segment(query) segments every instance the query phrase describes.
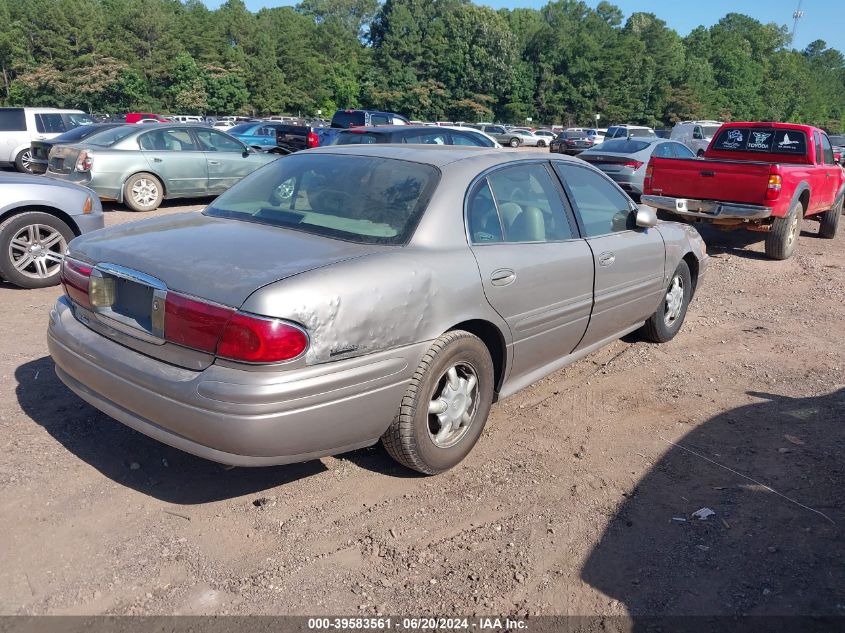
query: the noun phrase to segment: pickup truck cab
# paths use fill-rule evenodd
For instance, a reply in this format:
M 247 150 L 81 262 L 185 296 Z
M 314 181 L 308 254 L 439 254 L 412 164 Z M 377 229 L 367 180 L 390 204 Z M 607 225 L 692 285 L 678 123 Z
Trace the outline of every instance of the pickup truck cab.
M 819 237 L 831 239 L 835 236 L 845 195 L 845 172 L 836 161 L 830 140 L 823 130 L 807 125 L 765 122 L 740 122 L 723 125 L 715 135 L 701 159 L 652 158 L 646 171 L 642 203 L 689 222 L 710 222 L 726 228 L 743 228 L 766 233 L 765 252 L 772 259 L 788 259 L 795 251 L 802 217 L 820 221 Z

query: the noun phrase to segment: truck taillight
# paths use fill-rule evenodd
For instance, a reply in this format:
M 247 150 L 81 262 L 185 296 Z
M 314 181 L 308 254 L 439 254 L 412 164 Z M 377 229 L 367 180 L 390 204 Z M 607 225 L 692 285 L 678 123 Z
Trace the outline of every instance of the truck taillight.
M 75 167 L 75 171 L 80 172 L 87 172 L 91 170 L 93 166 L 93 162 L 94 156 L 90 151 L 82 150 L 79 155 Z
M 649 162 L 645 174 L 644 179 L 643 190 L 645 194 L 651 194 L 652 192 L 653 163 Z
M 72 259 L 66 257 L 63 261 L 61 271 L 60 279 L 66 295 L 74 302 L 86 308 L 91 308 L 89 296 L 89 287 L 92 267 Z
M 258 316 L 236 311 L 235 309 L 210 303 L 168 291 L 165 303 L 164 338 L 169 342 L 208 353 L 231 360 L 252 363 L 273 363 L 286 361 L 298 357 L 308 348 L 308 337 L 304 330 L 294 324 L 277 319 Z
M 319 138 L 317 134 L 313 131 L 309 131 L 307 135 L 306 144 L 306 148 L 315 148 L 319 146 Z
M 766 200 L 774 200 L 778 198 L 782 188 L 782 176 L 775 174 L 769 175 L 766 193 Z

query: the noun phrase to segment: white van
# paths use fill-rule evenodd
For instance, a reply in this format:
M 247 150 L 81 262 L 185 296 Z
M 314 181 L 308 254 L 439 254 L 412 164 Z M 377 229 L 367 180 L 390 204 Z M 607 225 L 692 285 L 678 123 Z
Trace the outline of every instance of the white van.
M 202 123 L 203 119 L 201 116 L 193 115 L 174 115 L 172 116 L 168 116 L 169 119 L 175 122 L 186 123 Z
M 0 108 L 0 165 L 8 166 L 13 165 L 19 172 L 31 173 L 31 143 L 35 140 L 46 140 L 51 139 L 73 128 L 94 123 L 93 118 L 80 110 L 67 110 L 52 108 Z
M 700 121 L 688 121 L 678 122 L 673 128 L 670 135 L 670 139 L 683 143 L 697 155 L 701 156 L 707 148 L 714 135 L 722 124 L 720 121 L 708 120 Z

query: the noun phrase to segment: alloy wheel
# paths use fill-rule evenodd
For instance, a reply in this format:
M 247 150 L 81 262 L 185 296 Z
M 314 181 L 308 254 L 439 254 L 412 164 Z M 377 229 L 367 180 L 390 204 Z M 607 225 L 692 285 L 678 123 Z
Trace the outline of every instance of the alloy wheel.
M 142 206 L 149 206 L 154 203 L 158 196 L 158 189 L 155 183 L 146 178 L 141 178 L 132 185 L 132 192 L 133 200 L 138 204 Z
M 55 229 L 49 226 L 41 224 L 34 224 L 24 227 L 13 236 L 9 244 L 9 256 L 16 270 L 25 276 L 36 279 L 43 279 L 51 277 L 59 271 L 63 257 L 67 249 L 67 243 L 63 235 Z
M 472 424 L 478 409 L 478 380 L 476 371 L 469 363 L 461 362 L 450 367 L 440 378 L 428 407 L 429 418 L 428 423 L 428 431 L 431 441 L 439 448 L 450 448 L 462 439 Z

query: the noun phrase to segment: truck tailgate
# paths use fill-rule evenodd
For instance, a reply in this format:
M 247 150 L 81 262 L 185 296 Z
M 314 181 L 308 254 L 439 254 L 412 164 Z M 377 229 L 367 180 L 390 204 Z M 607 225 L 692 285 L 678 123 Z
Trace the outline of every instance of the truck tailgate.
M 657 195 L 684 198 L 710 200 L 761 205 L 765 202 L 769 175 L 772 164 L 763 162 L 697 159 L 677 159 L 652 157 L 651 162 L 651 190 L 646 192 Z

